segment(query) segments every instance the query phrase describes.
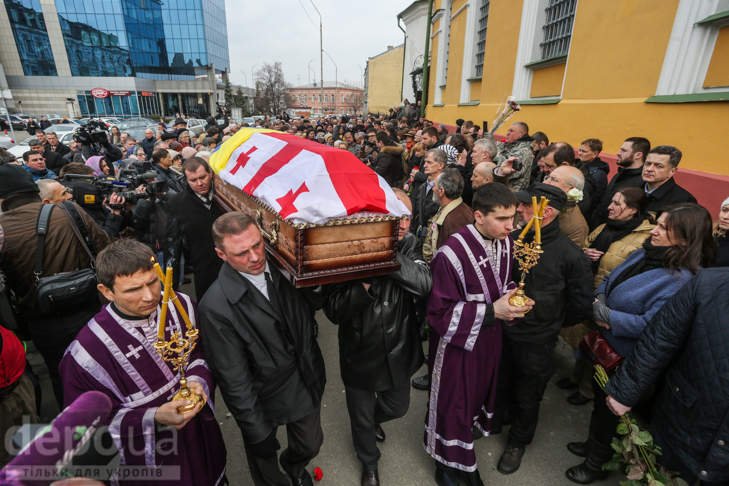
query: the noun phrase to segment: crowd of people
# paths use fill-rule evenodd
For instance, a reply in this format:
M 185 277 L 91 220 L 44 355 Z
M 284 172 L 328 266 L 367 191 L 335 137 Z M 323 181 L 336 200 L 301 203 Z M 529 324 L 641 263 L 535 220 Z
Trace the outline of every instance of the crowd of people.
M 361 485 L 379 485 L 377 442 L 387 440 L 383 424 L 407 414 L 412 388 L 429 392 L 423 447 L 435 461 L 435 483 L 446 486 L 483 484 L 475 454 L 476 440 L 508 430 L 508 438 L 496 470 L 505 475 L 517 472 L 538 428 L 540 404 L 555 370 L 554 351 L 560 337 L 576 350 L 573 371 L 556 382 L 559 388 L 575 390 L 566 400 L 573 405 L 594 407 L 585 442 L 569 443 L 568 450 L 583 461 L 565 472 L 570 481 L 585 485 L 605 478 L 620 415 L 634 408 L 664 451 L 658 462 L 688 481 L 710 486 L 728 483 L 729 391 L 729 332 L 724 311 L 729 301 L 729 249 L 729 198 L 721 205 L 718 221 L 673 179 L 683 155 L 678 148 L 628 136 L 617 153 L 617 174 L 600 157 L 604 149 L 598 137 L 584 140 L 576 147 L 530 130 L 525 122 L 512 122 L 501 142 L 471 121 L 458 120 L 456 132 L 421 117 L 420 107 L 405 102 L 400 110 L 381 116 L 292 119 L 286 114 L 254 124 L 347 151 L 382 177 L 412 214 L 400 221 L 396 273 L 298 290 L 272 265 L 255 219 L 243 213 L 226 213 L 215 203 L 210 151 L 245 126 L 209 117 L 206 129 L 195 140 L 181 117 L 138 140 L 115 129 L 99 144 L 80 136 L 66 148 L 52 132 L 39 132 L 20 162 L 3 153 L 0 162 L 0 269 L 5 278 L 0 299 L 5 363 L 24 362 L 26 353 L 14 341 L 31 339 L 47 364 L 56 400 L 62 408 L 90 390 L 105 393 L 114 403 L 108 429 L 125 465 L 179 465 L 188 484 L 211 485 L 225 481 L 226 448 L 212 410 L 216 386 L 241 431 L 250 472 L 255 485 L 312 485 L 307 466 L 322 448 L 321 401 L 326 385 L 325 364 L 317 342 L 317 309 L 338 327 L 340 363 L 354 450 L 362 465 Z M 156 353 L 162 284 L 152 264 L 174 267 L 173 290 L 201 337 L 188 367 L 187 384 L 204 400 L 187 413 L 176 413 L 185 402 L 171 400 L 180 378 Z M 2 435 L 24 415 L 36 420 L 39 389 L 30 371 L 0 376 L 0 407 L 13 420 L 3 421 Z M 40 292 L 44 278 L 94 270 L 96 287 L 64 306 Z M 524 276 L 515 257 L 515 242 L 534 243 L 544 252 L 536 265 Z M 97 193 L 93 181 L 66 176 L 135 181 L 126 192 Z M 170 305 L 163 327 L 166 340 L 183 324 L 181 310 Z M 607 366 L 612 376 L 604 391 L 593 378 L 595 365 Z M 194 273 L 195 299 L 178 292 L 188 272 Z M 520 280 L 528 300 L 523 307 L 511 304 Z M 279 455 L 278 427 L 286 426 L 288 447 Z M 531 203 L 543 197 L 549 200 L 540 217 Z M 540 218 L 540 234 L 528 223 Z M 429 372 L 414 378 L 424 362 Z M 175 448 L 154 447 L 165 440 Z M 606 355 L 620 361 L 609 367 Z

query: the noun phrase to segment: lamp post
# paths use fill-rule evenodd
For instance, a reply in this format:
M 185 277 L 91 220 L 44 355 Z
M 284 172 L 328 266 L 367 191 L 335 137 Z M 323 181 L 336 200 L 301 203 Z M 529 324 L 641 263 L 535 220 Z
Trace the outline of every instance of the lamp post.
M 312 70 L 311 65 L 310 67 L 311 63 L 312 62 L 316 59 L 314 58 L 309 61 L 307 73 L 309 83 L 307 84 L 311 84 L 311 80 L 309 75 L 309 71 Z
M 335 90 L 336 94 L 335 105 L 335 110 L 338 114 L 339 113 L 338 106 L 339 97 L 338 76 L 338 69 L 336 64 L 328 53 L 328 52 L 324 51 L 322 52 L 326 53 L 329 58 L 335 66 L 335 85 L 336 89 Z
M 245 83 L 246 81 L 246 86 L 248 86 L 247 76 L 245 72 L 242 70 L 240 70 L 240 71 L 244 76 L 246 80 Z
M 321 98 L 321 116 L 324 116 L 324 102 L 323 79 L 323 36 L 322 23 L 322 19 L 321 15 L 313 1 L 314 0 L 310 0 L 320 18 L 320 53 L 321 75 L 321 90 L 320 94 Z

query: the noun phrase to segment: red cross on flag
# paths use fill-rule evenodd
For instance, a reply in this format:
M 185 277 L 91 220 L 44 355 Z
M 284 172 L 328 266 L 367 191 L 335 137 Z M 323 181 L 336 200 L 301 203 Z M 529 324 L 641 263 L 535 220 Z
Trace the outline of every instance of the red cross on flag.
M 223 180 L 268 204 L 285 219 L 297 223 L 323 224 L 333 219 L 387 214 L 399 217 L 409 215 L 408 209 L 396 196 L 385 180 L 349 152 L 271 130 L 243 128 L 233 137 L 220 146 L 210 159 L 210 164 Z

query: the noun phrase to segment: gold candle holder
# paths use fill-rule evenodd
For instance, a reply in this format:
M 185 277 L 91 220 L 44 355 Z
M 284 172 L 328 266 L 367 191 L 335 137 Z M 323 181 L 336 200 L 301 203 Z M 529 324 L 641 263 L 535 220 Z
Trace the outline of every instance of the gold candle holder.
M 514 244 L 514 256 L 518 263 L 522 274 L 517 292 L 509 300 L 509 304 L 515 307 L 525 307 L 530 299 L 524 294 L 525 277 L 529 270 L 536 265 L 540 256 L 543 252 L 541 248 L 541 224 L 543 217 L 543 213 L 549 200 L 542 196 L 540 203 L 537 203 L 536 197 L 533 197 L 532 205 L 533 209 L 533 216 L 517 240 Z M 530 243 L 524 243 L 523 239 L 533 224 L 535 231 L 535 239 Z
M 167 267 L 167 274 L 162 273 L 159 263 L 155 263 L 154 267 L 165 286 L 159 323 L 158 340 L 153 346 L 162 359 L 173 364 L 174 371 L 179 371 L 181 376 L 180 383 L 180 390 L 174 395 L 173 400 L 188 400 L 189 404 L 177 408 L 178 413 L 191 412 L 199 402 L 204 401 L 203 397 L 194 393 L 187 385 L 187 380 L 185 374 L 185 368 L 188 364 L 190 355 L 194 348 L 199 334 L 198 330 L 193 328 L 188 316 L 172 288 L 172 267 Z M 171 335 L 169 343 L 164 340 L 164 331 L 168 306 L 171 299 L 186 325 L 186 330 L 176 331 Z

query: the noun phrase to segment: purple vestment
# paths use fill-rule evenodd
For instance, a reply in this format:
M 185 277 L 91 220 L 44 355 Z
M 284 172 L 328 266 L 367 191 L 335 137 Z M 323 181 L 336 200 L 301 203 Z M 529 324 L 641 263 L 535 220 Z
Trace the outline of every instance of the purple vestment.
M 221 484 L 225 473 L 226 451 L 221 432 L 214 415 L 214 380 L 205 360 L 201 338 L 197 340 L 186 370 L 187 380 L 201 383 L 209 400 L 202 410 L 179 431 L 155 423 L 155 413 L 158 407 L 170 401 L 179 388 L 180 374 L 173 371 L 171 364 L 162 360 L 153 347 L 156 337 L 160 307 L 147 319 L 140 321 L 124 320 L 107 304 L 81 331 L 66 351 L 59 367 L 64 387 L 64 401 L 66 407 L 84 392 L 95 390 L 106 394 L 112 401 L 112 413 L 107 423 L 112 438 L 121 452 L 123 465 L 146 466 L 152 468 L 159 466 L 179 466 L 180 481 L 154 481 L 155 485 L 181 485 L 210 486 Z M 165 338 L 168 342 L 173 331 L 185 329 L 185 324 L 174 306 L 170 303 L 165 324 Z M 185 295 L 177 293 L 193 324 L 197 328 L 196 305 Z M 124 485 L 151 484 L 147 481 L 120 481 Z
M 468 225 L 452 236 L 438 250 L 430 264 L 434 280 L 427 306 L 428 321 L 432 329 L 429 356 L 429 370 L 431 377 L 429 408 L 425 421 L 425 449 L 436 461 L 465 472 L 474 472 L 477 468 L 472 431 L 474 426 L 488 436 L 495 401 L 497 375 L 500 361 L 502 340 L 501 320 L 496 320 L 487 306 L 515 287 L 511 275 L 514 262 L 512 238 L 491 241 L 483 238 L 473 225 Z

